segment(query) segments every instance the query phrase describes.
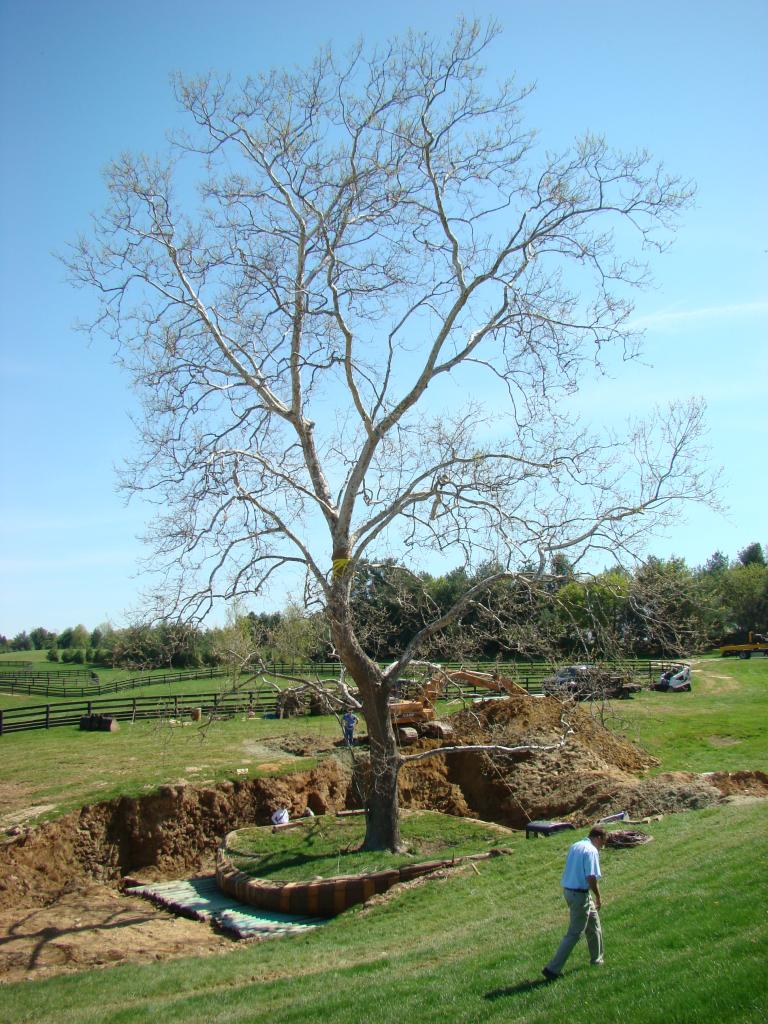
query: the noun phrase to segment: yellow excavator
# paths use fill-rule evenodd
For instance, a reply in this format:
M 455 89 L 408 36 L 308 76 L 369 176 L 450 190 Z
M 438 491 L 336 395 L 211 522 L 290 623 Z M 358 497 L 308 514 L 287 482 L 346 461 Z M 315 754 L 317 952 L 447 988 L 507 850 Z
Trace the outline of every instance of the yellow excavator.
M 425 724 L 434 721 L 436 716 L 434 704 L 443 695 L 444 689 L 443 681 L 434 676 L 424 684 L 419 687 L 419 697 L 408 699 L 394 699 L 390 701 L 389 710 L 393 726 L 398 729 L 408 727 L 414 728 L 420 733 Z
M 496 673 L 485 673 L 461 669 L 434 673 L 428 681 L 420 687 L 419 698 L 391 700 L 389 707 L 392 724 L 399 732 L 401 742 L 414 742 L 419 735 L 428 735 L 440 738 L 450 734 L 450 725 L 436 721 L 435 702 L 445 694 L 448 684 L 464 684 L 477 688 L 482 688 L 499 695 L 528 695 L 526 690 L 510 678 Z M 403 734 L 404 729 L 410 731 Z

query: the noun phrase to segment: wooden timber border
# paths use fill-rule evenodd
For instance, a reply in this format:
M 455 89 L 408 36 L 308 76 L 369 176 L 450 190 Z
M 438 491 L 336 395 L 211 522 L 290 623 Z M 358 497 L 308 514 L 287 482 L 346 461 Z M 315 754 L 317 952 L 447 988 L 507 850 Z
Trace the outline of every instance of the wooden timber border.
M 232 862 L 228 848 L 230 841 L 237 832 L 229 832 L 217 852 L 216 879 L 219 889 L 243 903 L 265 910 L 314 917 L 330 917 L 391 889 L 394 885 L 456 866 L 464 862 L 484 859 L 498 855 L 501 850 L 463 857 L 430 861 L 364 874 L 338 876 L 304 882 L 272 881 L 251 876 L 237 869 Z

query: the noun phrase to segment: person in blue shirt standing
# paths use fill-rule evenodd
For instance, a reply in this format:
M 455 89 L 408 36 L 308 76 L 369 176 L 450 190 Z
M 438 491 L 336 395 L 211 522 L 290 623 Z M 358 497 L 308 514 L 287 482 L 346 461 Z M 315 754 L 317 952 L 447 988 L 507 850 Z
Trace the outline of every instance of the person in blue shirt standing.
M 587 838 L 573 844 L 569 850 L 561 882 L 570 917 L 568 929 L 555 954 L 543 970 L 544 977 L 549 981 L 556 979 L 560 974 L 573 948 L 585 932 L 591 965 L 599 967 L 603 964 L 603 943 L 600 919 L 601 898 L 598 883 L 601 876 L 599 854 L 605 843 L 607 834 L 601 827 L 593 827 Z
M 343 730 L 345 742 L 352 747 L 354 740 L 354 732 L 358 719 L 350 709 L 342 717 Z

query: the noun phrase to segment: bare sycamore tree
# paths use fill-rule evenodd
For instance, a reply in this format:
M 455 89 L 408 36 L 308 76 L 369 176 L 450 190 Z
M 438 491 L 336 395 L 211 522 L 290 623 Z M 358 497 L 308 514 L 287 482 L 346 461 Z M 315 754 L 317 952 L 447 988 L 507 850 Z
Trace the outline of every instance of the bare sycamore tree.
M 398 846 L 397 747 L 388 712 L 389 692 L 418 650 L 498 581 L 524 568 L 529 582 L 542 575 L 554 553 L 565 552 L 574 566 L 591 551 L 628 552 L 685 499 L 705 499 L 709 485 L 698 470 L 702 410 L 694 403 L 677 405 L 618 438 L 594 436 L 574 422 L 563 401 L 611 344 L 633 355 L 630 291 L 646 279 L 643 263 L 616 255 L 614 237 L 642 254 L 658 249 L 692 194 L 689 185 L 666 175 L 645 153 L 617 154 L 588 134 L 562 155 L 541 154 L 520 118 L 527 90 L 509 82 L 486 90 L 481 57 L 498 28 L 460 21 L 447 43 L 414 34 L 370 53 L 361 47 L 344 59 L 324 50 L 307 70 L 261 73 L 240 86 L 212 77 L 174 81 L 178 100 L 191 121 L 190 134 L 175 139 L 165 162 L 124 155 L 107 170 L 110 203 L 68 261 L 78 283 L 95 287 L 102 303 L 92 329 L 112 337 L 145 403 L 138 458 L 125 471 L 128 489 L 158 495 L 159 511 L 151 531 L 164 614 L 199 619 L 218 601 L 260 594 L 282 570 L 301 569 L 309 598 L 322 602 L 338 656 L 359 688 L 371 742 L 372 786 L 368 799 L 367 847 Z M 410 569 L 429 551 L 445 552 L 469 565 L 493 558 L 501 567 L 413 635 L 394 663 L 382 671 L 355 634 L 350 597 L 357 564 L 391 556 Z

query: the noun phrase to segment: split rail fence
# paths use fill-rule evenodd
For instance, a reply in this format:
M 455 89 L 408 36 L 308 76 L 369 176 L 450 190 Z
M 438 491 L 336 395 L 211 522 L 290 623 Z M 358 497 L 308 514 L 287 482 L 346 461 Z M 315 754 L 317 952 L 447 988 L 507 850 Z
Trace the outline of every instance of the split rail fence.
M 138 721 L 161 718 L 168 719 L 188 718 L 194 709 L 200 709 L 205 718 L 227 718 L 239 713 L 276 714 L 276 696 L 271 694 L 260 694 L 256 691 L 232 691 L 224 693 L 214 691 L 202 693 L 76 700 L 0 710 L 0 735 L 16 732 L 65 726 L 79 726 L 81 718 L 92 715 L 107 716 L 119 721 Z
M 65 726 L 78 726 L 82 717 L 94 715 L 109 716 L 118 721 L 139 721 L 151 719 L 175 719 L 189 717 L 195 709 L 201 709 L 203 718 L 227 718 L 239 714 L 278 715 L 277 693 L 256 689 L 223 690 L 188 694 L 164 694 L 145 696 L 97 698 L 68 691 L 69 700 L 0 710 L 0 735 L 17 732 Z M 543 680 L 553 674 L 552 666 L 540 664 L 518 664 L 512 673 L 510 664 L 502 668 L 531 694 L 541 693 Z M 221 669 L 196 672 L 143 676 L 121 682 L 121 688 L 160 683 L 168 683 L 226 675 Z M 640 682 L 653 680 L 666 663 L 655 661 L 640 660 L 612 665 L 612 669 L 630 672 Z M 489 696 L 488 689 L 462 685 L 462 693 L 468 698 Z M 312 675 L 337 674 L 338 664 L 312 665 Z M 278 673 L 289 674 L 291 666 L 274 664 L 269 668 Z M 493 670 L 498 665 L 472 665 L 474 670 Z M 401 696 L 408 696 L 411 689 L 406 682 L 401 689 Z M 20 692 L 47 692 L 33 689 L 29 691 L 25 688 Z M 0 680 L 0 688 L 5 689 L 5 683 Z
M 69 697 L 95 697 L 151 685 L 170 684 L 187 681 L 219 678 L 228 675 L 226 669 L 218 668 L 138 675 L 103 683 L 93 680 L 95 674 L 87 672 L 81 677 L 72 672 L 31 672 L 10 675 L 0 669 L 0 693 Z M 84 677 L 89 677 L 88 683 Z

